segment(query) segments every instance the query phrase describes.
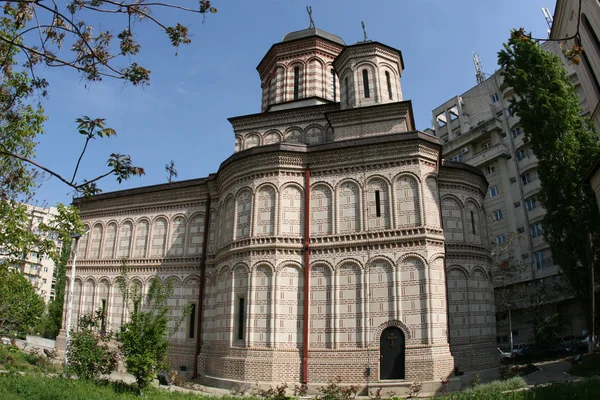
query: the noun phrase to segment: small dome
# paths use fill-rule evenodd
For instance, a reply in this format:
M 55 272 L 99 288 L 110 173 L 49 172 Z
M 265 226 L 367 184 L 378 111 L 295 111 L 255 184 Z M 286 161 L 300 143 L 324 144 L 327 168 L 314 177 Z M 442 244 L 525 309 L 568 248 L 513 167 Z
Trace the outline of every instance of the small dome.
M 314 27 L 303 30 L 293 32 L 286 34 L 282 40 L 282 42 L 286 42 L 294 40 L 299 39 L 305 38 L 313 36 L 318 36 L 344 46 L 346 45 L 343 39 L 338 36 Z

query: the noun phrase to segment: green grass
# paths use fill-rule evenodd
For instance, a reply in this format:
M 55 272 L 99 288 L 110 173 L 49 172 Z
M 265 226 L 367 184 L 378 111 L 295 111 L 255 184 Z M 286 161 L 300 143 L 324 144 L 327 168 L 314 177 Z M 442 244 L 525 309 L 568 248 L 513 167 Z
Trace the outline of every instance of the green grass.
M 583 358 L 583 364 L 574 364 L 569 373 L 576 376 L 587 377 L 596 376 L 600 375 L 600 354 L 595 355 L 587 356 Z
M 600 399 L 600 380 L 596 378 L 591 378 L 576 382 L 566 382 L 554 383 L 550 385 L 541 387 L 535 387 L 530 390 L 505 393 L 502 392 L 502 385 L 496 386 L 497 391 L 490 390 L 486 389 L 481 391 L 470 390 L 444 397 L 444 399 L 459 400 L 556 400 L 569 399 L 588 400 L 593 400 Z M 492 383 L 480 386 L 486 386 L 492 384 Z
M 110 400 L 117 399 L 121 400 L 134 399 L 154 400 L 205 399 L 214 400 L 214 397 L 202 396 L 194 394 L 176 392 L 149 388 L 144 391 L 144 396 L 140 397 L 134 387 L 120 382 L 113 382 L 103 381 L 98 383 L 87 381 L 59 378 L 54 378 L 41 375 L 0 374 L 0 400 L 60 400 L 64 399 L 73 400 Z
M 62 372 L 62 365 L 52 363 L 45 354 L 27 353 L 13 346 L 0 345 L 0 370 L 18 371 L 25 372 L 56 373 Z

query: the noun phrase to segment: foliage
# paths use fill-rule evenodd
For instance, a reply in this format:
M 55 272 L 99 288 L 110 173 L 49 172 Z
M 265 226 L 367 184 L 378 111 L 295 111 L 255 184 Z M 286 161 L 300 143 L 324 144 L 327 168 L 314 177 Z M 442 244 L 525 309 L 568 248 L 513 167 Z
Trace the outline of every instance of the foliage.
M 134 166 L 130 156 L 116 152 L 109 155 L 107 161 L 108 171 L 93 178 L 76 181 L 78 169 L 91 139 L 115 136 L 115 131 L 106 127 L 104 119 L 84 117 L 77 119 L 79 133 L 85 136 L 84 145 L 71 178 L 65 178 L 50 168 L 35 162 L 36 138 L 43 133 L 44 111 L 40 103 L 47 94 L 49 82 L 37 74 L 46 67 L 59 67 L 72 69 L 81 74 L 85 83 L 101 80 L 104 76 L 119 79 L 141 86 L 149 84 L 150 70 L 134 61 L 141 48 L 135 29 L 145 21 L 165 32 L 167 41 L 176 48 L 191 41 L 186 27 L 177 22 L 167 24 L 161 20 L 172 15 L 168 11 L 206 15 L 217 11 L 208 0 L 201 0 L 191 9 L 187 1 L 175 0 L 171 3 L 148 0 L 91 1 L 75 0 L 48 3 L 40 0 L 3 1 L 0 19 L 0 219 L 4 223 L 0 227 L 0 246 L 5 256 L 19 260 L 33 248 L 42 256 L 51 251 L 44 246 L 52 244 L 44 238 L 25 229 L 29 222 L 26 208 L 22 203 L 30 202 L 44 173 L 55 177 L 71 188 L 76 194 L 85 196 L 99 193 L 98 181 L 112 174 L 120 184 L 125 179 L 145 174 L 143 168 Z M 111 30 L 104 27 L 120 25 L 120 29 Z M 153 10 L 161 13 L 160 17 L 153 14 Z
M 37 329 L 38 333 L 45 338 L 54 339 L 57 337 L 62 326 L 62 322 L 64 302 L 66 281 L 66 265 L 71 252 L 71 240 L 66 238 L 63 242 L 59 260 L 55 265 L 55 274 L 56 278 L 55 289 L 55 297 L 48 305 L 41 322 Z
M 573 292 L 582 302 L 586 310 L 589 329 L 591 323 L 590 312 L 590 267 L 593 259 L 600 260 L 600 215 L 594 194 L 590 187 L 581 183 L 594 161 L 600 154 L 600 146 L 596 133 L 590 120 L 581 116 L 578 97 L 558 56 L 545 51 L 521 29 L 512 31 L 508 42 L 498 56 L 506 84 L 514 88 L 516 98 L 511 101 L 511 108 L 520 119 L 524 134 L 538 160 L 538 175 L 541 182 L 541 187 L 538 198 L 546 211 L 542 224 L 545 239 L 551 248 L 554 261 L 559 265 Z M 590 234 L 592 239 L 595 258 L 590 249 Z
M 354 385 L 346 386 L 340 386 L 341 378 L 338 377 L 334 379 L 329 381 L 327 385 L 318 388 L 318 393 L 315 397 L 316 400 L 350 400 L 355 398 L 358 392 L 359 387 Z
M 127 274 L 127 261 L 123 259 L 122 272 L 118 278 L 117 283 L 130 309 L 132 319 L 127 323 L 121 326 L 121 330 L 118 336 L 121 351 L 124 357 L 127 372 L 133 375 L 140 390 L 146 388 L 161 370 L 167 370 L 166 359 L 169 335 L 177 331 L 182 321 L 190 311 L 189 307 L 185 308 L 181 319 L 175 322 L 173 329 L 169 331 L 169 322 L 170 308 L 167 303 L 173 292 L 173 285 L 171 281 L 163 283 L 158 277 L 151 280 L 145 302 L 139 286 L 129 281 Z
M 267 389 L 262 389 L 257 387 L 254 392 L 254 395 L 263 398 L 267 400 L 290 400 L 290 396 L 287 395 L 288 383 L 282 383 L 274 388 L 270 387 Z
M 469 389 L 463 391 L 459 393 L 450 395 L 443 398 L 456 400 L 477 399 L 516 399 L 529 398 L 527 397 L 519 397 L 528 392 L 502 393 L 504 392 L 524 388 L 528 386 L 524 379 L 520 377 L 515 377 L 510 379 L 501 381 L 499 380 L 494 381 L 484 384 L 479 384 Z
M 140 399 L 137 388 L 131 386 L 121 381 L 113 382 L 107 380 L 97 381 L 91 381 L 68 379 L 58 377 L 54 378 L 42 375 L 29 374 L 25 375 L 9 374 L 0 374 L 0 398 L 4 400 L 45 400 L 49 399 L 60 400 L 128 400 Z M 168 391 L 150 387 L 144 393 L 144 399 L 151 400 L 178 400 L 182 399 L 199 400 L 214 399 L 214 396 L 203 396 L 193 393 L 184 393 L 173 391 Z M 233 400 L 233 398 L 222 397 L 223 400 Z
M 71 332 L 71 337 L 69 347 L 69 360 L 67 372 L 74 374 L 80 378 L 88 380 L 92 379 L 96 379 L 102 374 L 109 374 L 116 369 L 118 361 L 118 355 L 117 351 L 110 348 L 109 343 L 112 338 L 112 334 L 105 331 L 103 321 L 105 317 L 104 310 L 97 310 L 94 315 L 90 314 L 85 314 L 81 316 L 78 324 L 79 330 Z
M 10 35 L 6 31 L 0 35 L 0 40 L 5 46 L 22 52 L 24 56 L 22 65 L 33 73 L 35 85 L 44 89 L 47 85 L 46 80 L 35 77 L 34 67 L 40 65 L 71 68 L 79 72 L 86 81 L 100 81 L 104 76 L 128 81 L 135 85 L 147 85 L 151 72 L 134 61 L 141 48 L 134 30 L 138 21 L 147 21 L 166 33 L 168 42 L 176 48 L 191 41 L 186 27 L 177 22 L 170 26 L 160 21 L 159 16 L 169 15 L 168 10 L 206 15 L 217 11 L 208 0 L 199 0 L 196 8 L 190 8 L 188 1 L 159 2 L 148 0 L 107 0 L 97 1 L 72 0 L 64 2 L 55 2 L 51 6 L 42 1 L 18 1 L 4 2 L 4 23 L 11 28 Z M 112 16 L 113 23 L 121 25 L 120 29 L 108 30 L 99 22 L 107 16 Z M 129 65 L 118 65 L 126 61 Z
M 44 310 L 44 302 L 42 298 L 36 294 L 35 290 L 27 278 L 22 273 L 14 269 L 10 269 L 6 264 L 0 264 L 0 331 L 7 330 L 25 331 L 29 328 L 33 327 L 41 316 Z
M 60 365 L 52 363 L 46 355 L 35 352 L 28 353 L 23 351 L 15 346 L 10 346 L 0 345 L 0 369 L 3 369 L 11 371 L 42 373 L 55 373 L 60 372 L 62 368 Z

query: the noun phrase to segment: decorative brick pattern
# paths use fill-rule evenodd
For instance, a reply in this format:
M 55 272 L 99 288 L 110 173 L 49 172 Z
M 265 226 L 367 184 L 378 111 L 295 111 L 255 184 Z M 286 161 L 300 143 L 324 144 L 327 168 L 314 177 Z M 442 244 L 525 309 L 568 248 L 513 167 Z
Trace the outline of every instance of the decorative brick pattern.
M 135 233 L 135 244 L 133 258 L 142 258 L 146 257 L 147 251 L 147 247 L 149 232 L 149 222 L 146 220 L 142 220 L 137 223 Z
M 420 217 L 421 213 L 420 206 L 421 203 L 419 194 L 418 185 L 415 179 L 409 176 L 402 176 L 396 183 L 396 210 L 397 226 L 402 227 L 420 225 L 421 222 Z
M 321 185 L 311 188 L 311 201 L 310 203 L 311 207 L 310 211 L 311 221 L 311 234 L 315 236 L 331 234 L 332 232 L 332 196 L 331 191 L 327 186 Z
M 169 302 L 171 327 L 181 318 L 186 305 L 198 303 L 200 282 L 205 282 L 201 326 L 197 315 L 187 317 L 173 337 L 168 359 L 173 367 L 197 365 L 201 380 L 211 384 L 299 382 L 301 375 L 305 304 L 308 308 L 308 372 L 311 385 L 340 376 L 342 382 L 362 385 L 379 381 L 380 336 L 388 326 L 400 329 L 405 337 L 406 378 L 402 383 L 449 378 L 456 363 L 463 370 L 490 368 L 498 360 L 494 348 L 494 310 L 482 205 L 487 183 L 476 171 L 440 166 L 438 140 L 413 130 L 410 103 L 402 102 L 400 53 L 375 42 L 346 47 L 314 36 L 274 46 L 259 66 L 263 88 L 262 108 L 264 113 L 230 119 L 235 130 L 236 154 L 222 164 L 218 172 L 207 178 L 97 196 L 80 204 L 85 223 L 107 233 L 98 241 L 82 242 L 75 297 L 76 315 L 105 303 L 111 330 L 127 321 L 131 312 L 116 284 L 121 256 L 130 257 L 131 279 L 145 292 L 154 278 L 173 282 L 174 293 Z M 298 99 L 309 102 L 308 96 L 334 100 L 341 89 L 342 102 L 285 109 L 294 97 L 294 67 L 299 67 Z M 207 202 L 211 204 L 206 254 L 202 255 Z M 330 75 L 335 58 L 342 76 L 339 82 Z M 311 237 L 303 238 L 306 211 Z M 306 187 L 306 165 L 310 166 L 312 186 Z M 197 335 L 201 342 L 199 357 L 195 360 Z M 310 208 L 305 210 L 305 196 L 310 196 Z
M 111 223 L 107 225 L 106 233 L 106 237 L 104 245 L 103 254 L 103 259 L 111 259 L 115 257 L 116 238 L 117 232 L 117 227 L 116 223 Z

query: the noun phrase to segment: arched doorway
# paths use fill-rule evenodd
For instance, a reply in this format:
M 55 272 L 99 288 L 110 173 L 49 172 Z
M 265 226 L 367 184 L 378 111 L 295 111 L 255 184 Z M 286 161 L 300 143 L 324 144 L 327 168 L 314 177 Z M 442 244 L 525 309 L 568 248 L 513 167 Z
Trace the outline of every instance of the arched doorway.
M 383 330 L 380 339 L 380 380 L 405 379 L 405 336 L 402 330 L 397 327 L 393 326 Z

